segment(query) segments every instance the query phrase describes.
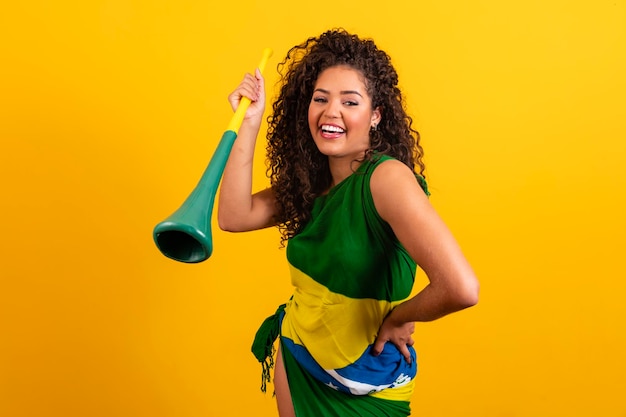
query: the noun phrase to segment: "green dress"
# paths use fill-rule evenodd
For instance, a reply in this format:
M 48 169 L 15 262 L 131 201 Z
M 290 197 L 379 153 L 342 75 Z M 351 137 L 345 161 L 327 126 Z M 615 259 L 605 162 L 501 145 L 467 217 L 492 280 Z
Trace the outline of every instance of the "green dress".
M 372 356 L 371 349 L 382 321 L 394 307 L 409 297 L 414 283 L 416 264 L 395 236 L 391 228 L 376 212 L 370 189 L 370 178 L 376 167 L 392 157 L 380 154 L 361 164 L 354 173 L 314 202 L 310 220 L 299 234 L 290 239 L 287 249 L 287 257 L 295 290 L 291 299 L 260 329 L 255 344 L 260 361 L 268 352 L 268 346 L 278 331 L 294 407 L 298 417 L 315 416 L 405 416 L 410 414 L 409 402 L 412 395 L 417 368 L 415 351 L 409 347 L 413 361 L 409 364 L 393 344 L 387 343 L 379 356 Z M 427 193 L 426 185 L 422 177 L 416 178 Z M 268 336 L 267 331 L 271 326 L 273 335 Z

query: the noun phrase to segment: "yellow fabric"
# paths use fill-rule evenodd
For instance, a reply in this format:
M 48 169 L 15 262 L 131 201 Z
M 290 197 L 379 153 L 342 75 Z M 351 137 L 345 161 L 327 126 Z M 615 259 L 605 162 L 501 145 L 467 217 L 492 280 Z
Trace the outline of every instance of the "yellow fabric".
M 368 395 L 378 398 L 387 400 L 400 401 L 410 401 L 414 391 L 415 387 L 415 379 L 412 379 L 410 382 L 402 386 L 394 388 L 390 388 L 374 393 Z
M 364 352 L 364 347 L 374 342 L 381 323 L 381 317 L 385 317 L 393 307 L 392 303 L 371 299 L 355 299 L 331 292 L 325 287 L 291 265 L 292 283 L 296 289 L 292 298 L 285 309 L 286 313 L 282 326 L 282 335 L 291 339 L 294 343 L 305 346 L 313 355 L 323 369 L 338 369 L 354 363 Z

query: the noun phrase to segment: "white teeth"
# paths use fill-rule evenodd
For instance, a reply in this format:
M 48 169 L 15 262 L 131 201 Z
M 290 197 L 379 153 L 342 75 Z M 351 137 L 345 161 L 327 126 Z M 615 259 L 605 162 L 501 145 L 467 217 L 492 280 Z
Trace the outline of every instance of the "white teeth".
M 330 132 L 342 133 L 345 131 L 341 128 L 336 126 L 326 125 L 322 125 L 321 128 L 323 131 Z

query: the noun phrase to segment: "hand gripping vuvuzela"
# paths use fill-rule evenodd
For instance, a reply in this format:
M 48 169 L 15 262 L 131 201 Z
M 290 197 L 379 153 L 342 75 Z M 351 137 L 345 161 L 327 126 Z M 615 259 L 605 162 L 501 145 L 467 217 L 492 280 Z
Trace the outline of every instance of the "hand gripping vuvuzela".
M 198 184 L 179 209 L 163 221 L 157 224 L 153 231 L 153 237 L 157 247 L 165 256 L 180 262 L 193 263 L 201 262 L 209 258 L 213 251 L 211 228 L 211 219 L 216 192 L 223 174 L 225 166 L 247 109 L 251 103 L 248 98 L 243 97 L 230 122 L 227 129 L 223 134 L 213 155 Z M 263 51 L 263 55 L 258 67 L 262 73 L 273 51 L 268 48 Z

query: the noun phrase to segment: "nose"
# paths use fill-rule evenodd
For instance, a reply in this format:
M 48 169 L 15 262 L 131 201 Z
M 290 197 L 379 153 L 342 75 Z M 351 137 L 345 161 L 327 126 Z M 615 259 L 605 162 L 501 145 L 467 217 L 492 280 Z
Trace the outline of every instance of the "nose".
M 340 103 L 336 100 L 330 100 L 327 104 L 326 108 L 324 110 L 324 115 L 329 118 L 339 118 L 340 116 Z

